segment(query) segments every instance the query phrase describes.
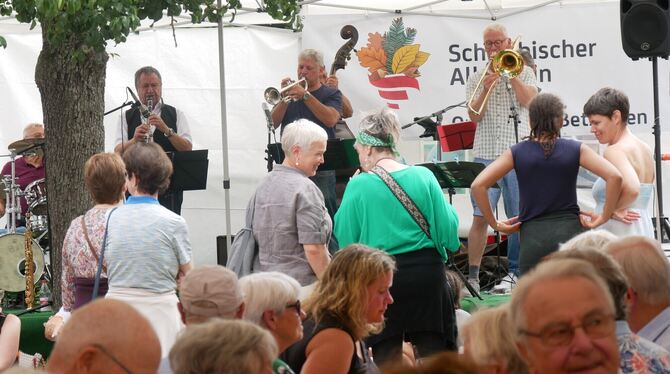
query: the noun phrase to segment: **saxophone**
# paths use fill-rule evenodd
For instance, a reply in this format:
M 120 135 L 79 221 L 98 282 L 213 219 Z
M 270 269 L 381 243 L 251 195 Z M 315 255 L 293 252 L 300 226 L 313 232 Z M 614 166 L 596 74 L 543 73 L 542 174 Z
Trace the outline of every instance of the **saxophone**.
M 33 261 L 32 240 L 32 231 L 30 219 L 31 213 L 26 213 L 26 231 L 24 236 L 25 240 L 25 278 L 26 282 L 25 297 L 26 308 L 32 308 L 34 301 L 34 280 L 35 266 Z

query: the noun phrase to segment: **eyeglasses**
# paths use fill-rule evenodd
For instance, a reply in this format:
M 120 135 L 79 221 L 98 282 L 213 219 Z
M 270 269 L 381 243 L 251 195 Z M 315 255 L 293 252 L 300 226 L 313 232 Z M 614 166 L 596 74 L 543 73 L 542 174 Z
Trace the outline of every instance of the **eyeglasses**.
M 289 308 L 294 308 L 298 315 L 302 314 L 301 313 L 301 304 L 300 300 L 295 301 L 297 302 L 291 304 L 287 304 L 285 307 L 288 309 Z
M 126 373 L 129 374 L 134 374 L 130 370 L 113 355 L 102 346 L 98 344 L 92 344 L 92 346 L 96 348 L 100 351 L 117 365 Z
M 509 40 L 509 38 L 507 38 L 503 39 L 490 41 L 486 41 L 485 40 L 484 45 L 486 48 L 490 48 L 493 46 L 497 47 L 496 48 L 501 46 L 501 45 Z
M 539 338 L 545 345 L 557 347 L 569 345 L 573 340 L 576 328 L 582 328 L 585 334 L 592 338 L 602 338 L 614 333 L 614 327 L 615 319 L 613 315 L 595 314 L 585 318 L 580 325 L 574 326 L 567 322 L 555 323 L 547 326 L 537 333 L 521 330 L 520 333 L 532 337 Z

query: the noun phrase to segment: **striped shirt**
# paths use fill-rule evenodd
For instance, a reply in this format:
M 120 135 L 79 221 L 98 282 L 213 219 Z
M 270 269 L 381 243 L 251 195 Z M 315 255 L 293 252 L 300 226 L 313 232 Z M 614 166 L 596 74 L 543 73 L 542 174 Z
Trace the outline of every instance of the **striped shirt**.
M 493 89 L 488 99 L 483 116 L 477 126 L 473 148 L 474 156 L 489 160 L 495 159 L 516 142 L 514 124 L 510 116 L 511 99 L 505 84 L 501 80 Z M 519 134 L 518 141 L 529 135 L 528 110 L 519 104 L 515 93 L 512 88 L 511 93 L 520 121 L 518 126 Z M 466 86 L 466 99 L 470 98 L 484 71 L 478 71 L 469 77 Z M 525 84 L 531 86 L 536 86 L 536 78 L 531 68 L 524 66 L 523 72 L 517 77 Z M 483 88 L 483 83 L 477 92 L 478 97 Z
M 191 262 L 191 249 L 186 222 L 182 217 L 159 205 L 156 199 L 145 197 L 140 197 L 139 203 L 125 204 L 111 213 L 105 256 L 108 267 L 109 287 L 138 288 L 157 293 L 165 293 L 176 290 L 176 279 L 180 265 Z

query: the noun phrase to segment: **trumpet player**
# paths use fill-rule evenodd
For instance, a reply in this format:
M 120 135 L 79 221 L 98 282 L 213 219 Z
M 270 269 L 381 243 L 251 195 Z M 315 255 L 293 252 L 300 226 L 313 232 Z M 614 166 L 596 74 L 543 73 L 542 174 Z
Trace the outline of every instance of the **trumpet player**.
M 284 78 L 281 83 L 284 99 L 278 102 L 272 110 L 272 120 L 275 128 L 281 126 L 282 130 L 288 124 L 300 119 L 307 119 L 322 127 L 328 135 L 329 139 L 335 139 L 335 127 L 342 114 L 342 94 L 337 88 L 322 84 L 320 79 L 325 70 L 322 53 L 313 49 L 305 49 L 298 55 L 297 80 L 304 79 L 308 88 L 306 88 L 301 84 L 295 84 L 291 87 L 284 90 L 290 83 L 290 78 Z M 336 209 L 336 195 L 335 190 L 336 178 L 334 170 L 317 171 L 316 176 L 310 177 L 323 193 L 326 207 L 332 219 Z
M 488 165 L 518 140 L 529 135 L 528 114 L 529 103 L 537 94 L 536 79 L 532 69 L 523 65 L 523 59 L 513 57 L 519 69 L 512 75 L 493 69 L 495 57 L 502 51 L 514 48 L 504 26 L 500 24 L 490 24 L 483 32 L 485 50 L 490 61 L 487 68 L 470 76 L 466 85 L 466 96 L 469 101 L 468 113 L 471 120 L 478 123 L 475 135 L 473 150 L 476 162 Z M 468 255 L 469 261 L 468 282 L 479 291 L 479 269 L 487 238 L 487 224 L 475 201 L 471 198 L 473 209 L 473 219 L 468 238 Z M 496 207 L 502 191 L 506 217 L 511 218 L 519 215 L 519 193 L 516 174 L 512 171 L 498 181 L 499 189 L 489 189 L 489 199 L 492 205 Z M 509 235 L 507 245 L 509 264 L 509 273 L 500 286 L 500 291 L 505 291 L 513 285 L 518 274 L 519 242 L 519 233 Z M 515 110 L 518 115 L 518 135 L 514 115 Z
M 117 134 L 115 152 L 122 153 L 129 146 L 136 143 L 152 141 L 160 145 L 165 152 L 187 151 L 193 150 L 189 124 L 186 117 L 182 111 L 170 105 L 164 103 L 162 99 L 162 77 L 158 70 L 150 66 L 146 66 L 137 70 L 135 74 L 135 85 L 140 101 L 120 117 L 116 133 Z M 183 196 L 183 192 L 178 192 L 169 192 L 159 197 L 159 202 L 165 207 L 180 215 Z M 142 112 L 145 106 L 147 113 Z

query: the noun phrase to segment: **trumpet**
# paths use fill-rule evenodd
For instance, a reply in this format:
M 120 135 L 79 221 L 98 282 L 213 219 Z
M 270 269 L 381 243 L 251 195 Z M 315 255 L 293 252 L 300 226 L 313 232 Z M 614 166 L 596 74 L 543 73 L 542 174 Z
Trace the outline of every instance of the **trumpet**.
M 274 106 L 275 105 L 282 101 L 289 101 L 294 99 L 284 96 L 285 93 L 297 85 L 302 86 L 306 91 L 308 88 L 308 84 L 305 78 L 302 78 L 297 81 L 293 81 L 291 80 L 289 84 L 279 90 L 277 88 L 271 87 L 266 88 L 264 92 L 264 98 L 267 103 Z
M 486 66 L 485 71 L 491 70 L 500 76 L 509 79 L 516 77 L 523 71 L 524 65 L 524 61 L 520 53 L 515 48 L 520 37 L 517 37 L 514 41 L 512 48 L 499 51 L 490 59 Z M 478 91 L 487 73 L 483 73 L 468 102 L 468 108 L 477 115 L 480 115 L 487 102 L 493 86 L 488 89 L 481 104 L 477 110 L 472 105 L 476 97 Z

